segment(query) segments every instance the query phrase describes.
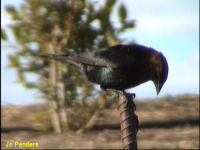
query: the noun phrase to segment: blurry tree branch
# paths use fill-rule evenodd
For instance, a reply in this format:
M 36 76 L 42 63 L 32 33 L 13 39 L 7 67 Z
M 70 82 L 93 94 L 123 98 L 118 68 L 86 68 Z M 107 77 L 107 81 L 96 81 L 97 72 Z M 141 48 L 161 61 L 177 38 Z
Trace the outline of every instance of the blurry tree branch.
M 37 0 L 24 0 L 24 2 L 18 9 L 9 4 L 6 8 L 7 13 L 11 16 L 13 23 L 8 25 L 8 27 L 12 32 L 15 38 L 16 45 L 11 46 L 15 49 L 9 57 L 9 67 L 15 68 L 17 71 L 18 81 L 26 87 L 32 89 L 37 89 L 41 95 L 41 97 L 47 100 L 51 104 L 52 120 L 53 122 L 57 120 L 57 123 L 54 123 L 54 129 L 57 133 L 62 131 L 61 126 L 63 126 L 62 122 L 66 123 L 66 115 L 64 110 L 66 105 L 66 100 L 68 100 L 68 105 L 80 97 L 78 89 L 83 89 L 87 84 L 87 89 L 80 95 L 86 99 L 91 97 L 94 92 L 94 85 L 85 81 L 81 75 L 69 66 L 64 66 L 56 62 L 42 60 L 38 55 L 48 53 L 67 54 L 71 52 L 77 53 L 97 49 L 101 49 L 115 44 L 119 44 L 122 42 L 118 36 L 122 32 L 129 28 L 134 28 L 134 22 L 128 22 L 125 7 L 121 5 L 120 9 L 119 18 L 121 26 L 117 28 L 115 26 L 110 20 L 113 8 L 115 4 L 116 0 L 107 0 L 104 6 L 102 6 L 98 9 L 94 9 L 94 5 L 90 2 L 85 0 L 77 1 L 69 0 L 65 1 L 61 0 L 45 0 L 41 1 Z M 1 39 L 11 43 L 9 38 L 5 29 L 1 28 Z M 31 72 L 37 79 L 33 82 L 27 77 Z M 99 27 L 94 27 L 94 22 L 99 22 Z M 63 92 L 60 97 L 59 92 Z M 61 120 L 59 116 L 64 116 Z

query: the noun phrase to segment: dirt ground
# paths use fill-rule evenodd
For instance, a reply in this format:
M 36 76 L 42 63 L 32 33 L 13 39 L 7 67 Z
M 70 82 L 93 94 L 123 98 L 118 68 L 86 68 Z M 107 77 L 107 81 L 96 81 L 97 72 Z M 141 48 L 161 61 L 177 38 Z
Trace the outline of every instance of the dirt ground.
M 7 147 L 16 149 L 20 146 L 14 146 L 16 142 L 28 143 L 38 143 L 38 147 L 34 148 L 45 149 L 121 149 L 119 117 L 119 112 L 116 105 L 109 109 L 103 110 L 98 113 L 98 116 L 92 129 L 84 133 L 70 132 L 69 133 L 57 134 L 49 132 L 41 132 L 40 130 L 44 125 L 39 121 L 38 116 L 44 116 L 48 115 L 45 105 L 34 105 L 30 106 L 8 106 L 2 107 L 1 114 L 1 148 L 5 150 L 7 142 L 13 147 Z M 199 96 L 189 95 L 183 95 L 185 96 L 171 97 L 165 97 L 161 99 L 153 100 L 136 101 L 137 108 L 136 112 L 138 116 L 140 124 L 139 130 L 137 136 L 139 149 L 199 149 Z

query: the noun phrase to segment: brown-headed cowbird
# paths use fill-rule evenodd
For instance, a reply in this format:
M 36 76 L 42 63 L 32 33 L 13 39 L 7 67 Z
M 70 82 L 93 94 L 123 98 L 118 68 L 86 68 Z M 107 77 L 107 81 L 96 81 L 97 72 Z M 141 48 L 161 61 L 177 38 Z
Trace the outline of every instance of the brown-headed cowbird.
M 168 66 L 167 61 L 163 54 L 151 48 L 136 44 L 132 45 L 119 45 L 113 46 L 107 49 L 99 51 L 87 52 L 79 54 L 65 55 L 56 55 L 54 54 L 44 55 L 41 56 L 57 60 L 62 62 L 67 63 L 73 66 L 83 73 L 89 81 L 98 84 L 104 89 L 111 89 L 124 91 L 126 89 L 134 87 L 138 85 L 147 81 L 152 80 L 155 85 L 157 93 L 158 95 L 168 76 Z

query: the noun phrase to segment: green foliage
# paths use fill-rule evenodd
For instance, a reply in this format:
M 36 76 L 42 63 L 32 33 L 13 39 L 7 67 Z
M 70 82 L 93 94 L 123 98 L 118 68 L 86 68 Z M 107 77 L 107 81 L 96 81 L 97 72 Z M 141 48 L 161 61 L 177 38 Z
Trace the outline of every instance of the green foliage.
M 75 131 L 79 129 L 84 127 L 88 122 L 94 114 L 95 112 L 95 111 L 99 110 L 99 108 L 98 101 L 95 101 L 87 103 L 86 101 L 82 101 L 74 103 L 73 104 L 73 105 L 68 112 L 68 120 L 69 126 L 72 131 Z
M 121 23 L 125 23 L 125 20 L 127 16 L 126 10 L 124 5 L 120 5 L 122 6 L 119 8 L 119 15 Z
M 10 5 L 6 7 L 6 11 L 11 15 L 12 19 L 16 21 L 17 20 L 21 21 L 19 20 L 21 20 L 20 16 L 19 16 L 17 11 L 15 7 L 11 5 Z
M 35 0 L 25 0 L 18 10 L 13 6 L 7 6 L 6 10 L 13 19 L 13 24 L 9 25 L 9 27 L 13 33 L 16 41 L 20 48 L 16 50 L 13 54 L 9 56 L 10 67 L 17 69 L 18 77 L 18 81 L 28 88 L 35 88 L 39 90 L 44 98 L 49 99 L 53 97 L 56 98 L 51 91 L 56 89 L 50 82 L 49 78 L 50 74 L 49 66 L 50 66 L 49 62 L 41 59 L 42 58 L 36 57 L 41 54 L 52 53 L 51 48 L 53 49 L 53 53 L 67 54 L 69 51 L 78 52 L 90 51 L 96 49 L 101 49 L 112 45 L 121 43 L 118 35 L 126 29 L 134 26 L 134 22 L 126 22 L 126 8 L 122 5 L 119 10 L 119 18 L 121 22 L 121 27 L 117 29 L 115 27 L 110 21 L 111 13 L 116 1 L 114 0 L 107 0 L 104 6 L 96 10 L 91 2 L 83 0 L 76 1 L 70 0 L 65 1 L 61 0 L 41 0 L 43 1 Z M 56 62 L 56 77 L 58 77 L 58 70 L 62 69 L 62 81 L 64 84 L 66 90 L 65 94 L 67 99 L 74 100 L 79 96 L 77 88 L 81 89 L 82 95 L 85 99 L 90 96 L 94 90 L 94 86 L 90 83 L 86 82 L 80 74 L 75 71 L 69 66 L 61 67 Z M 31 81 L 25 76 L 31 72 L 38 76 L 37 81 Z M 1 39 L 6 40 L 6 35 L 3 29 L 1 29 Z M 94 22 L 99 22 L 99 27 L 94 27 Z
M 2 28 L 1 31 L 1 39 L 3 40 L 7 40 L 7 36 L 4 30 Z

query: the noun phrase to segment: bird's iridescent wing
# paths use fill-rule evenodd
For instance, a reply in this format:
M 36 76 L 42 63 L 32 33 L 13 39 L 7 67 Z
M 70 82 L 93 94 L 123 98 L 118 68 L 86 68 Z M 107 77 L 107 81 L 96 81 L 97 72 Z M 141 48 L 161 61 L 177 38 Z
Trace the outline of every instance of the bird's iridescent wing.
M 75 61 L 80 63 L 95 66 L 106 67 L 117 68 L 122 66 L 126 66 L 130 64 L 134 65 L 135 59 L 134 55 L 138 55 L 134 53 L 134 47 L 132 46 L 121 45 L 117 45 L 117 46 L 110 47 L 109 49 L 98 51 L 85 53 L 78 55 L 72 56 Z

